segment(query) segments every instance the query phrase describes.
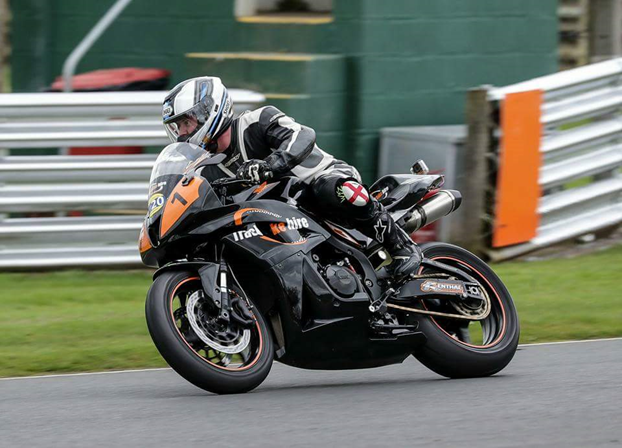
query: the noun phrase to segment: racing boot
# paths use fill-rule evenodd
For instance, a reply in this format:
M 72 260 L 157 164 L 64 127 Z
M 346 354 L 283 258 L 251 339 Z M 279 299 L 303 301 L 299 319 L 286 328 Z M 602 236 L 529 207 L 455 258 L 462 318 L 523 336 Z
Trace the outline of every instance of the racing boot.
M 402 278 L 416 272 L 422 261 L 422 256 L 420 248 L 412 240 L 403 229 L 399 228 L 393 221 L 392 231 L 387 233 L 384 245 L 392 259 L 392 263 L 386 268 L 395 278 Z
M 412 240 L 407 233 L 396 224 L 392 217 L 384 208 L 380 203 L 374 200 L 374 209 L 371 221 L 373 229 L 373 235 L 368 232 L 364 232 L 369 236 L 382 244 L 389 253 L 392 259 L 392 263 L 387 268 L 390 274 L 397 278 L 401 278 L 416 272 L 422 261 L 422 254 L 420 249 Z

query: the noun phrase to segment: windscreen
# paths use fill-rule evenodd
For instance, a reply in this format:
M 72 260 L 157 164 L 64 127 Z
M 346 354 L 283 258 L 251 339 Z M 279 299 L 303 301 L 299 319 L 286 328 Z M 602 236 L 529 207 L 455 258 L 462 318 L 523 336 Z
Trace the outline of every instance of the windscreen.
M 168 196 L 177 184 L 182 178 L 188 166 L 193 162 L 206 154 L 206 151 L 197 146 L 186 143 L 175 143 L 166 147 L 159 155 L 152 170 L 149 187 L 148 206 L 148 218 L 155 218 L 157 213 L 161 210 Z
M 175 143 L 168 146 L 159 154 L 152 171 L 149 190 L 147 220 L 147 227 L 152 243 L 157 240 L 160 218 L 164 211 L 164 207 L 173 191 L 177 191 L 181 194 L 176 188 L 185 174 L 191 177 L 198 175 L 195 169 L 200 170 L 206 165 L 218 164 L 227 156 L 221 155 L 214 155 L 195 145 L 184 143 Z M 185 216 L 189 216 L 201 209 L 209 209 L 221 207 L 222 203 L 208 182 L 202 182 L 198 192 L 200 196 L 200 200 L 193 202 L 192 206 L 183 212 Z M 184 201 L 183 197 L 179 200 Z
M 160 177 L 170 175 L 183 175 L 188 165 L 207 153 L 206 151 L 197 146 L 187 143 L 173 143 L 165 148 L 159 155 L 152 170 L 150 181 L 150 187 L 154 185 Z

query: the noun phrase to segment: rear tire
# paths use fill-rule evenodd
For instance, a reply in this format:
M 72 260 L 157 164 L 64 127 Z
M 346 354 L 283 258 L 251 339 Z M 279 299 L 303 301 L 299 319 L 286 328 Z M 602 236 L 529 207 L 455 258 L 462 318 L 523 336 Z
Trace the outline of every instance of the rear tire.
M 443 376 L 451 378 L 464 378 L 490 376 L 502 370 L 512 359 L 517 349 L 520 331 L 517 313 L 510 294 L 499 278 L 486 263 L 470 252 L 457 246 L 441 243 L 433 243 L 422 246 L 424 257 L 465 269 L 478 280 L 488 293 L 491 303 L 491 314 L 481 322 L 484 334 L 482 343 L 469 343 L 457 330 L 454 334 L 450 329 L 453 324 L 450 320 L 417 315 L 420 330 L 427 336 L 427 343 L 415 352 L 414 356 L 429 369 Z
M 187 336 L 183 336 L 179 327 L 180 315 L 174 317 L 173 304 L 182 290 L 186 296 L 191 292 L 202 288 L 198 274 L 186 271 L 178 272 L 164 272 L 155 279 L 147 295 L 145 311 L 149 332 L 159 352 L 169 365 L 181 376 L 196 386 L 207 391 L 219 394 L 245 393 L 255 388 L 265 380 L 272 366 L 274 351 L 273 344 L 264 318 L 255 308 L 253 313 L 256 320 L 256 328 L 252 329 L 255 349 L 248 361 L 244 361 L 240 367 L 230 368 L 208 360 L 207 353 L 214 353 L 208 349 L 200 349 L 201 340 L 187 325 L 184 331 Z M 206 353 L 205 357 L 199 353 Z M 193 337 L 186 339 L 188 335 Z

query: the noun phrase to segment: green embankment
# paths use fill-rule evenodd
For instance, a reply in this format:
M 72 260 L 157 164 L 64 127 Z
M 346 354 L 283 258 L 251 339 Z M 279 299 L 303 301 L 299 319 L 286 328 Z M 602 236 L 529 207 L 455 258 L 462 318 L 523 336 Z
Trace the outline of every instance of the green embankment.
M 0 376 L 8 376 L 164 366 L 148 335 L 143 313 L 144 297 L 150 283 L 150 273 L 145 271 L 120 272 L 110 271 L 67 271 L 53 273 L 31 274 L 0 274 Z M 519 311 L 522 330 L 521 342 L 530 342 L 622 336 L 622 244 L 605 251 L 576 258 L 499 264 L 494 267 L 513 295 Z

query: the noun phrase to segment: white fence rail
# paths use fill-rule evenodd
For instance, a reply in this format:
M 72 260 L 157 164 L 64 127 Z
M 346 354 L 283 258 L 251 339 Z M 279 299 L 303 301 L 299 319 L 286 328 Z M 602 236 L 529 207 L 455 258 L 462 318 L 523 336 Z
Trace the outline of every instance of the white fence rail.
M 136 243 L 146 208 L 148 181 L 156 154 L 71 156 L 62 155 L 42 156 L 19 155 L 23 148 L 47 148 L 76 146 L 93 147 L 133 145 L 138 146 L 163 146 L 169 143 L 161 123 L 161 105 L 166 92 L 103 92 L 95 93 L 0 94 L 0 148 L 11 150 L 11 155 L 0 156 L 0 269 L 54 268 L 67 266 L 90 267 L 118 265 L 141 265 Z M 237 113 L 258 106 L 266 100 L 262 95 L 250 91 L 231 89 Z
M 46 148 L 60 146 L 78 146 L 161 145 L 168 141 L 161 123 L 161 105 L 167 92 L 161 91 L 146 92 L 50 93 L 0 94 L 0 148 Z M 241 112 L 265 101 L 263 95 L 246 90 L 231 89 L 236 112 Z
M 91 182 L 95 179 L 99 182 L 113 182 L 144 181 L 149 178 L 152 166 L 157 157 L 157 154 L 129 154 L 110 156 L 105 155 L 93 156 L 20 156 L 0 157 L 0 185 L 5 184 L 66 183 L 69 178 L 73 182 Z
M 541 115 L 542 135 L 540 146 L 542 161 L 539 173 L 539 183 L 542 193 L 538 207 L 539 223 L 536 236 L 528 242 L 490 251 L 492 258 L 498 260 L 514 257 L 536 249 L 618 225 L 622 222 L 622 179 L 620 171 L 622 164 L 622 59 L 615 59 L 501 88 L 489 90 L 489 99 L 493 102 L 502 102 L 506 94 L 541 89 L 543 96 Z M 572 184 L 581 179 L 585 181 Z

